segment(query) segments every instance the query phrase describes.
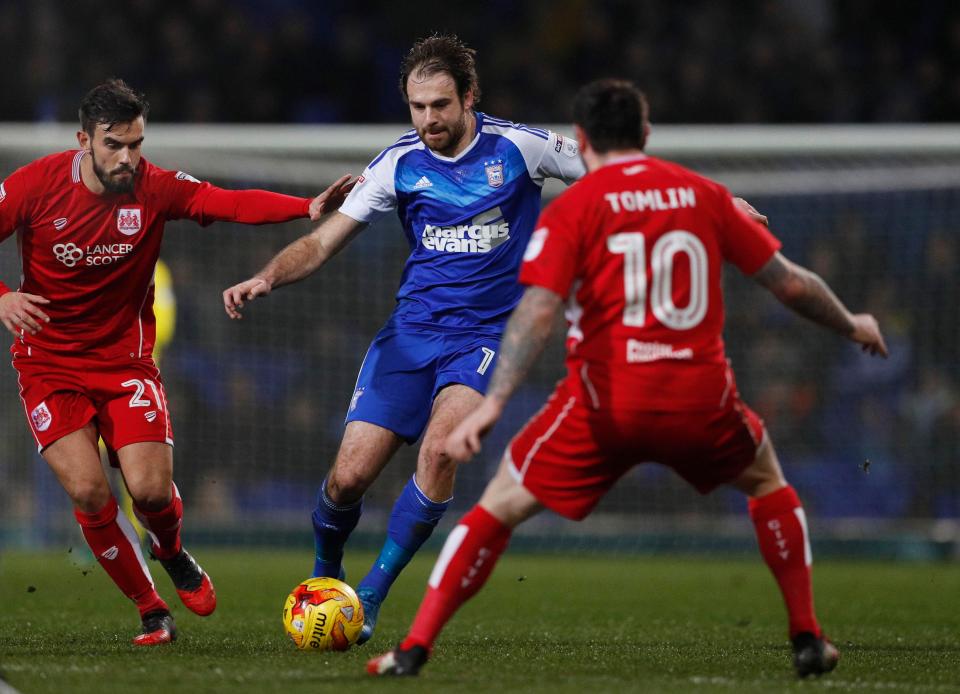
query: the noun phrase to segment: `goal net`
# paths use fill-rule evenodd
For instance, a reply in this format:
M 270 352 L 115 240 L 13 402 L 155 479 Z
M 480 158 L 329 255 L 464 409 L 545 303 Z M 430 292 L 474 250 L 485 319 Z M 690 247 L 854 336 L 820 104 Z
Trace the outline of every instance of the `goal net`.
M 852 309 L 876 314 L 889 341 L 890 360 L 868 359 L 849 343 L 794 316 L 734 270 L 727 270 L 727 345 L 744 399 L 764 417 L 788 478 L 804 499 L 816 542 L 840 552 L 927 557 L 956 553 L 960 512 L 960 395 L 957 366 L 960 355 L 960 129 L 949 127 L 659 127 L 650 139 L 650 154 L 674 159 L 720 181 L 768 215 L 787 256 L 817 271 Z M 334 459 L 360 363 L 371 339 L 389 315 L 408 248 L 397 219 L 391 216 L 368 229 L 321 272 L 248 307 L 243 321 L 232 322 L 222 313 L 221 290 L 255 272 L 281 247 L 309 229 L 307 221 L 257 229 L 223 223 L 206 230 L 184 221 L 168 224 L 162 257 L 171 269 L 177 303 L 176 334 L 161 363 L 174 418 L 176 477 L 187 507 L 186 533 L 195 541 L 308 545 L 316 489 Z M 154 162 L 230 188 L 260 187 L 301 195 L 315 194 L 343 172 L 358 174 L 372 157 L 407 128 L 398 126 L 234 127 L 150 125 L 144 153 Z M 753 542 L 743 496 L 725 489 L 703 498 L 658 465 L 642 465 L 626 476 L 586 522 L 574 525 L 544 513 L 525 527 L 515 543 L 544 549 L 687 550 L 743 549 Z M 50 544 L 73 532 L 68 499 L 36 453 L 17 394 L 16 374 L 8 367 L 0 371 L 0 539 L 13 544 Z M 460 470 L 454 505 L 441 530 L 476 501 L 511 435 L 543 401 L 562 371 L 562 339 L 558 336 L 487 442 L 480 459 Z M 65 126 L 0 126 L 0 179 L 37 156 L 73 146 L 73 128 Z M 393 500 L 414 469 L 417 447 L 404 447 L 368 493 L 359 537 L 375 538 L 386 523 Z M 13 239 L 0 245 L 0 279 L 14 286 L 20 273 Z M 549 184 L 546 198 L 561 189 Z

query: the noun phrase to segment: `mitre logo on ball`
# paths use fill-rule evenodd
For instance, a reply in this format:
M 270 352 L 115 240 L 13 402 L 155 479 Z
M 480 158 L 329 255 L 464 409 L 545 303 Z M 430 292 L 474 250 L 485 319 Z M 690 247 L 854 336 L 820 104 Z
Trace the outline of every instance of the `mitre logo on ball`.
M 140 231 L 141 227 L 141 210 L 138 208 L 120 208 L 118 212 L 117 221 L 117 228 L 123 234 L 129 236 L 133 235 Z

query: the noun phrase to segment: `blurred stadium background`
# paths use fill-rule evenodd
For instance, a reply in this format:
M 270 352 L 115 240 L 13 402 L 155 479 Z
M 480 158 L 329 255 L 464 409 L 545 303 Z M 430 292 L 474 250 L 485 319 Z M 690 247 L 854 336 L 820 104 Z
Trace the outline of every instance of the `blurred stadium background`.
M 100 2 L 0 2 L 0 62 L 6 67 L 0 123 L 0 178 L 36 156 L 72 147 L 76 104 L 87 89 L 108 76 L 121 76 L 148 95 L 153 107 L 144 154 L 153 161 L 229 187 L 262 187 L 309 196 L 343 172 L 355 172 L 408 126 L 395 83 L 399 61 L 414 39 L 434 29 L 455 31 L 478 50 L 484 111 L 569 132 L 568 98 L 577 85 L 596 76 L 621 75 L 636 80 L 651 96 L 655 128 L 649 150 L 719 179 L 767 214 L 788 255 L 819 272 L 852 308 L 877 314 L 893 354 L 888 361 L 868 360 L 850 345 L 793 317 L 741 277 L 729 272 L 727 344 L 744 396 L 766 420 L 788 475 L 806 502 L 818 552 L 909 559 L 960 558 L 960 168 L 960 104 L 960 6 L 949 2 L 893 3 L 781 0 L 741 2 L 491 2 L 473 5 L 469 14 L 430 1 L 401 12 L 394 3 L 193 0 L 174 4 L 138 0 L 108 12 Z M 390 312 L 407 246 L 393 217 L 367 230 L 322 273 L 250 307 L 244 321 L 232 324 L 222 312 L 220 291 L 258 269 L 275 251 L 309 228 L 305 223 L 262 229 L 170 223 L 162 257 L 172 269 L 178 314 L 175 339 L 164 355 L 162 367 L 174 416 L 177 479 L 187 506 L 186 534 L 196 542 L 310 546 L 309 514 L 317 487 L 335 454 L 355 378 L 368 343 Z M 742 498 L 724 491 L 703 499 L 662 469 L 643 465 L 627 476 L 589 521 L 575 526 L 545 514 L 525 528 L 518 544 L 565 551 L 743 551 L 754 545 Z M 0 546 L 50 546 L 76 535 L 66 496 L 37 455 L 20 407 L 14 371 L 0 371 Z M 559 337 L 475 464 L 461 470 L 455 505 L 441 529 L 475 501 L 510 435 L 540 404 L 561 371 Z M 369 494 L 355 546 L 376 539 L 396 494 L 414 468 L 416 448 L 403 449 Z M 0 278 L 13 285 L 19 273 L 15 243 L 10 239 L 0 247 Z

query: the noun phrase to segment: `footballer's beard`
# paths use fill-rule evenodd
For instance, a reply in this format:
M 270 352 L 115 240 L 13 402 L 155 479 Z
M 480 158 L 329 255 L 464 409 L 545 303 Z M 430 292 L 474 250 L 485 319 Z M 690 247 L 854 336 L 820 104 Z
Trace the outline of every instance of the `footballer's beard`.
M 465 110 L 457 122 L 440 130 L 431 132 L 425 128 L 420 134 L 421 139 L 428 148 L 444 156 L 452 156 L 457 146 L 463 138 L 467 128 L 467 113 Z M 427 134 L 435 134 L 446 131 L 447 137 L 438 143 L 431 145 L 427 139 Z
M 126 193 L 134 192 L 135 170 L 127 165 L 122 165 L 108 172 L 99 165 L 94 155 L 91 159 L 95 175 L 108 192 L 117 194 Z M 118 175 L 125 173 L 131 174 L 126 178 L 119 178 Z

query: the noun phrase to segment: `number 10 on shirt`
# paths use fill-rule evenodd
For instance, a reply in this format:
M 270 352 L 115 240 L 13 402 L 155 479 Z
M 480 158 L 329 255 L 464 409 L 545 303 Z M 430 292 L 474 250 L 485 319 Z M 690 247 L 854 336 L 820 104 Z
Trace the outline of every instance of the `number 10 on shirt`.
M 699 325 L 707 314 L 708 302 L 708 254 L 703 242 L 689 231 L 673 230 L 661 236 L 654 244 L 651 253 L 651 273 L 648 279 L 646 257 L 646 238 L 642 232 L 620 232 L 607 237 L 607 247 L 610 252 L 624 255 L 624 281 L 625 303 L 622 322 L 629 327 L 643 327 L 646 321 L 647 299 L 649 293 L 651 310 L 660 323 L 673 330 L 689 330 Z M 680 253 L 686 254 L 690 265 L 690 300 L 684 308 L 678 308 L 673 301 L 673 270 L 675 256 Z

